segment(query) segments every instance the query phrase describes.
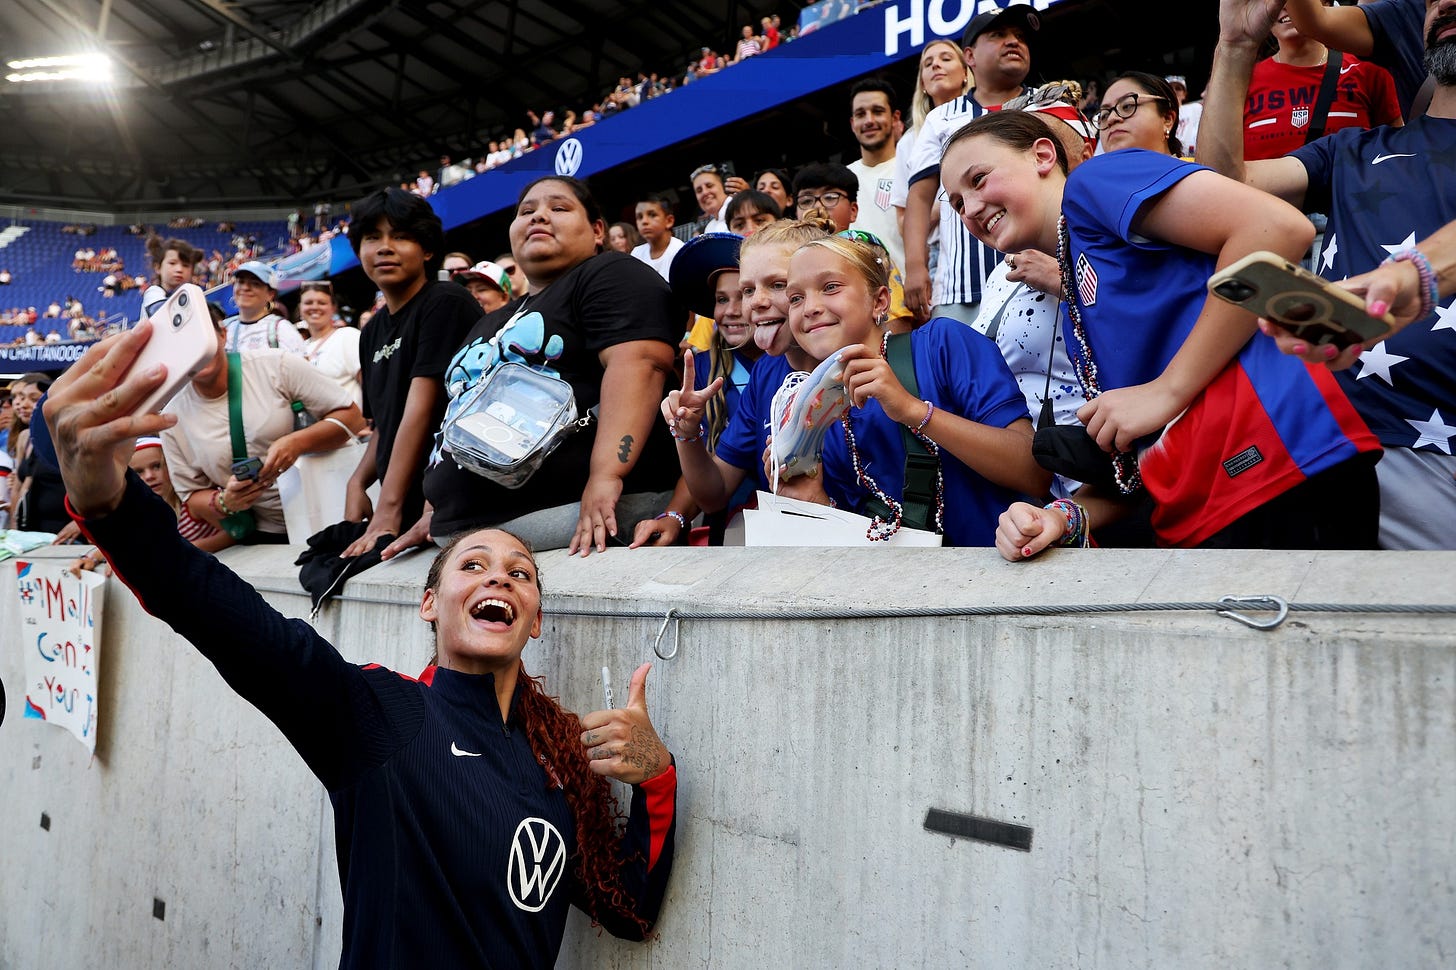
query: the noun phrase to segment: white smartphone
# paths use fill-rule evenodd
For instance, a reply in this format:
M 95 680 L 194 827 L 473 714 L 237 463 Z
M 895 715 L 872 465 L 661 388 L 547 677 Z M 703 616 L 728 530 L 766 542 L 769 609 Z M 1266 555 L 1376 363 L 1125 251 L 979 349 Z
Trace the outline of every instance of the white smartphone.
M 167 375 L 164 383 L 139 405 L 135 413 L 159 412 L 216 354 L 218 346 L 216 333 L 203 291 L 194 284 L 182 284 L 150 318 L 153 328 L 151 337 L 133 364 L 133 369 L 144 370 L 160 363 L 167 367 Z

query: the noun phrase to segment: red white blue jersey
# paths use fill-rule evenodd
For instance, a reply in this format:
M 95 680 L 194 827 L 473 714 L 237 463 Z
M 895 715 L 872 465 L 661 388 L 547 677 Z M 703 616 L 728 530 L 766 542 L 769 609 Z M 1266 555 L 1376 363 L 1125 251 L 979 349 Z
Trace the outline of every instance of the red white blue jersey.
M 1456 120 L 1423 116 L 1406 127 L 1340 131 L 1291 153 L 1305 165 L 1310 180 L 1305 208 L 1328 213 L 1329 221 L 1318 263 L 1320 275 L 1333 281 L 1366 272 L 1400 249 L 1410 247 L 1456 217 Z M 1456 299 L 1446 298 L 1433 313 L 1365 352 L 1355 366 L 1337 376 L 1356 408 L 1385 445 L 1452 454 L 1456 431 Z
M 1003 428 L 1028 417 L 1027 403 L 995 343 L 971 328 L 949 318 L 936 318 L 911 332 L 912 354 L 920 396 L 937 408 L 993 428 Z M 943 478 L 945 543 L 954 546 L 993 546 L 998 517 L 1010 503 L 1023 498 L 1013 490 L 992 483 L 944 449 L 939 453 Z M 906 454 L 901 426 L 886 415 L 877 401 L 870 399 L 863 408 L 850 408 L 847 419 L 851 422 L 863 468 L 887 494 L 899 500 L 904 496 Z M 837 422 L 825 438 L 823 462 L 825 490 L 838 504 L 862 513 L 871 493 L 858 482 L 841 424 Z
M 1198 398 L 1140 463 L 1146 485 L 1163 506 L 1163 521 L 1154 520 L 1162 542 L 1193 546 L 1244 514 L 1313 475 L 1378 446 L 1327 372 L 1280 353 L 1272 340 L 1256 335 L 1241 349 L 1233 365 Z M 1078 300 L 1102 391 L 1147 383 L 1161 374 L 1190 333 L 1208 296 L 1206 281 L 1215 268 L 1215 256 L 1138 235 L 1132 225 L 1145 206 L 1203 167 L 1142 149 L 1126 149 L 1093 158 L 1077 167 L 1069 177 L 1063 202 Z M 1063 324 L 1072 355 L 1082 357 L 1065 310 Z M 1167 497 L 1186 506 L 1170 518 Z

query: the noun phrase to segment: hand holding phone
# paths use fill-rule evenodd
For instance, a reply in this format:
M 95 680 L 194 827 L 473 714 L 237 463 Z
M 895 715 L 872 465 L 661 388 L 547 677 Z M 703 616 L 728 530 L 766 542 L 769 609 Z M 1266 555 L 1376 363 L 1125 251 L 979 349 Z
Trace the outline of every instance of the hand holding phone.
M 1395 320 L 1388 313 L 1382 318 L 1371 317 L 1360 297 L 1268 251 L 1259 251 L 1250 254 L 1211 276 L 1207 288 L 1215 296 L 1252 312 L 1314 346 L 1331 345 L 1342 348 L 1378 338 L 1390 332 Z
M 130 370 L 141 374 L 154 365 L 163 364 L 167 370 L 165 382 L 136 407 L 133 413 L 142 414 L 160 411 L 218 352 L 218 339 L 203 291 L 195 284 L 182 284 L 150 318 L 153 334 L 138 354 Z
M 258 457 L 250 457 L 245 459 L 240 459 L 233 462 L 231 468 L 232 475 L 241 482 L 250 482 L 256 480 L 263 467 L 263 459 Z

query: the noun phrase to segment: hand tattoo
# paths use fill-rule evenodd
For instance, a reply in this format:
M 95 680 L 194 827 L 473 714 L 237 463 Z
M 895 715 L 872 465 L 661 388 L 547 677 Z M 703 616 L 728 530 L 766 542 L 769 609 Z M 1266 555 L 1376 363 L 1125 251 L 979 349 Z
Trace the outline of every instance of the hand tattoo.
M 651 778 L 658 774 L 661 757 L 661 743 L 654 732 L 634 725 L 631 729 L 630 738 L 621 753 L 622 760 L 633 767 L 640 769 L 646 777 Z

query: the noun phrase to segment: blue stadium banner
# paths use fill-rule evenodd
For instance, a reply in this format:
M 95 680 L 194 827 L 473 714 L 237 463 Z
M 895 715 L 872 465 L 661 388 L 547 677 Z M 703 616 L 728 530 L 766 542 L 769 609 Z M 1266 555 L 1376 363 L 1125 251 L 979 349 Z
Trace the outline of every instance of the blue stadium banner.
M 95 341 L 55 342 L 24 346 L 0 348 L 0 366 L 19 371 L 38 371 L 42 372 L 63 371 L 83 354 Z
M 803 37 L 694 82 L 529 153 L 495 170 L 440 190 L 430 200 L 447 230 L 513 206 L 523 186 L 550 173 L 586 178 L 609 169 L 916 55 L 925 42 L 938 37 L 959 37 L 974 16 L 1011 5 L 1010 0 L 890 0 L 819 27 Z M 359 265 L 345 239 L 333 239 L 331 275 Z M 1031 6 L 1040 11 L 1077 0 L 1031 0 Z M 831 17 L 847 4 L 830 0 Z

